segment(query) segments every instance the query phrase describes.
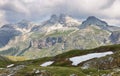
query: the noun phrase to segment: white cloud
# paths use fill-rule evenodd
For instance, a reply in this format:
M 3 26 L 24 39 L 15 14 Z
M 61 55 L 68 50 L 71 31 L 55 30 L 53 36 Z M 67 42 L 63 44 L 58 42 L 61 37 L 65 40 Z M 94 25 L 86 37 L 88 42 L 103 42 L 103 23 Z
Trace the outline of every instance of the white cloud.
M 9 0 L 0 0 L 0 11 L 4 11 L 4 14 L 1 13 L 3 12 L 0 12 L 0 14 L 4 16 L 1 16 L 0 15 L 0 19 L 2 19 L 11 22 L 15 22 L 25 18 L 26 19 L 36 21 L 34 20 L 39 20 L 47 16 L 50 16 L 52 14 L 58 14 L 63 13 L 71 15 L 74 17 L 81 18 L 85 18 L 91 15 L 97 16 L 98 17 L 107 19 L 107 21 L 109 21 L 110 23 L 110 21 L 115 23 L 118 24 L 118 22 L 116 22 L 120 19 L 116 19 L 117 18 L 120 18 L 120 13 L 119 15 L 120 9 L 119 10 L 120 6 L 120 0 L 11 0 L 13 1 Z M 115 19 L 117 20 L 115 22 Z
M 103 13 L 109 17 L 116 18 L 120 18 L 120 0 L 116 0 L 113 4 L 114 5 L 112 5 L 107 9 L 103 10 Z
M 8 23 L 5 17 L 5 12 L 1 10 L 0 11 L 0 28 L 4 23 Z
M 120 20 L 119 19 L 115 19 L 114 18 L 110 19 L 102 19 L 105 21 L 110 25 L 116 25 L 114 26 L 120 25 Z

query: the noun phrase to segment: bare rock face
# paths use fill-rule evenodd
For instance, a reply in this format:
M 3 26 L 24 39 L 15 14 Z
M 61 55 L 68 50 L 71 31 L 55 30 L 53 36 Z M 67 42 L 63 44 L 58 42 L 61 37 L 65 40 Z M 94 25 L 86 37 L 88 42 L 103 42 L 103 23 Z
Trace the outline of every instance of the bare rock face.
M 120 66 L 120 61 L 118 53 L 117 55 L 113 57 L 112 56 L 102 57 L 104 58 L 93 59 L 86 62 L 85 61 L 83 65 L 81 66 L 86 69 L 91 68 L 105 69 L 103 70 L 108 69 L 112 69 Z
M 43 23 L 43 26 L 51 26 L 56 24 L 56 25 L 60 24 L 64 26 L 62 27 L 72 27 L 70 26 L 74 27 L 78 26 L 82 23 L 78 21 L 79 20 L 74 19 L 70 16 L 65 14 L 61 14 L 58 16 L 54 14 L 52 15 L 51 15 L 50 19 Z
M 65 20 L 66 16 L 65 14 L 61 14 L 59 17 L 59 23 L 62 24 L 66 24 L 66 18 Z
M 57 15 L 52 15 L 49 21 L 49 23 L 54 24 L 58 22 L 58 18 Z
M 24 29 L 29 29 L 33 26 L 32 22 L 25 20 L 23 20 L 19 22 L 15 25 L 19 28 Z
M 114 33 L 113 31 L 110 37 L 111 42 L 115 44 L 116 44 L 120 43 L 120 32 L 119 31 L 115 31 Z
M 53 46 L 58 43 L 62 43 L 63 41 L 62 37 L 47 37 L 46 39 L 42 40 L 34 40 L 32 41 L 32 45 L 33 47 L 37 47 L 38 49 L 47 48 Z
M 104 28 L 108 26 L 108 24 L 106 22 L 99 19 L 93 16 L 90 16 L 86 19 L 88 20 L 83 21 L 81 27 L 84 28 L 90 25 L 96 25 L 102 28 Z

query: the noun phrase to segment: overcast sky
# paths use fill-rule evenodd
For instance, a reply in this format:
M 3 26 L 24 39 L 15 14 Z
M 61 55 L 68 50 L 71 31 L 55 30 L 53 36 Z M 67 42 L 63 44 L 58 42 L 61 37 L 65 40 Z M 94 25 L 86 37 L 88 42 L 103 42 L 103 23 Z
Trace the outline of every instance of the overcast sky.
M 52 14 L 58 14 L 62 13 L 70 15 L 75 18 L 82 19 L 84 19 L 88 17 L 89 16 L 95 16 L 99 18 L 103 19 L 109 23 L 109 24 L 120 25 L 120 0 L 0 0 L 0 23 L 4 23 L 11 22 L 9 23 L 17 22 L 24 19 L 32 21 L 39 21 L 50 16 Z

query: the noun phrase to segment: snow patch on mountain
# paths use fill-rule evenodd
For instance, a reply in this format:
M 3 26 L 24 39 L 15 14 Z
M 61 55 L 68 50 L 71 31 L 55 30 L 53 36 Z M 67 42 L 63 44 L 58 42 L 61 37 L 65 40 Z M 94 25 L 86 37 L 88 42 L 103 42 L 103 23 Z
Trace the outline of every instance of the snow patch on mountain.
M 69 59 L 71 62 L 72 60 L 72 65 L 76 66 L 81 63 L 88 60 L 95 58 L 97 58 L 104 57 L 104 56 L 113 54 L 114 53 L 110 51 L 108 52 L 96 53 L 87 54 L 87 55 L 78 56 L 70 58 Z
M 14 66 L 14 64 L 9 64 L 11 65 L 7 65 L 7 68 L 10 68 Z
M 46 67 L 54 63 L 54 61 L 50 61 L 46 62 L 40 65 L 40 66 L 45 67 Z

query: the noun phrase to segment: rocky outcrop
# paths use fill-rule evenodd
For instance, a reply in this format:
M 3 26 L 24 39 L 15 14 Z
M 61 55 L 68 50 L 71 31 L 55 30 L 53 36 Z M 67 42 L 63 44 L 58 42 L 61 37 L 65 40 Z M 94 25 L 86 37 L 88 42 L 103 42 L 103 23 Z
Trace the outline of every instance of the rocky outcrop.
M 37 47 L 39 49 L 45 48 L 49 48 L 49 47 L 53 46 L 58 43 L 62 43 L 63 41 L 62 37 L 47 37 L 46 39 L 40 40 L 32 40 L 32 47 Z
M 92 59 L 88 61 L 84 62 L 84 64 L 82 65 L 85 69 L 85 67 L 88 68 L 92 68 L 105 69 L 111 69 L 116 68 L 120 66 L 120 61 L 119 54 L 116 53 L 116 54 L 108 56 L 101 58 L 96 59 Z
M 80 28 L 84 28 L 91 25 L 95 25 L 100 27 L 104 29 L 109 25 L 106 23 L 106 22 L 99 19 L 93 16 L 90 16 L 86 19 L 88 20 L 83 21 L 80 27 Z
M 116 44 L 120 43 L 120 31 L 116 31 L 112 32 L 112 33 L 110 37 L 111 42 L 115 44 Z

